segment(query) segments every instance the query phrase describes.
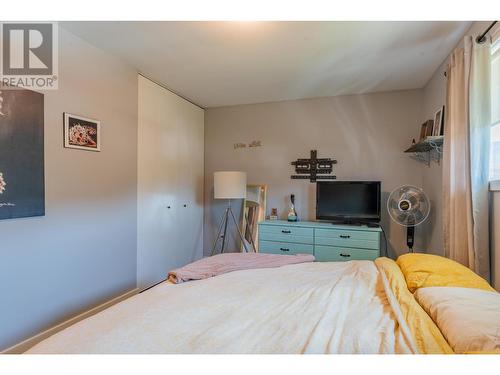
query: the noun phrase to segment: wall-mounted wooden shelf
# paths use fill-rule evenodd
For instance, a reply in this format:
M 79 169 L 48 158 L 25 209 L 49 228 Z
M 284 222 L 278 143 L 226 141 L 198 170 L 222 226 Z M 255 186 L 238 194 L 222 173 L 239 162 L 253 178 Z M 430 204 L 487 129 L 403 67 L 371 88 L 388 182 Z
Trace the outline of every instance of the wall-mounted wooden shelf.
M 439 165 L 440 162 L 443 148 L 444 136 L 429 136 L 419 142 L 414 144 L 403 152 L 413 154 L 410 156 L 414 159 L 426 163 L 429 167 L 432 160 L 436 161 Z

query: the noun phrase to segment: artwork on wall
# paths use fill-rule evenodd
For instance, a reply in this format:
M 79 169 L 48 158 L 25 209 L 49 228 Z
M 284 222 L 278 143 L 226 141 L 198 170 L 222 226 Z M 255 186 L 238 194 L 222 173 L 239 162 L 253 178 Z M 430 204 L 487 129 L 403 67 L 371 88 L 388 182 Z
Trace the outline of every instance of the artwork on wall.
M 262 147 L 262 141 L 258 140 L 255 140 L 250 143 L 249 142 L 249 147 Z
M 236 143 L 233 145 L 234 149 L 245 148 L 246 148 L 246 144 L 244 143 Z
M 96 151 L 101 151 L 101 144 L 100 121 L 95 120 L 67 113 L 64 113 L 64 147 L 83 150 Z
M 0 91 L 0 219 L 8 219 L 26 217 L 41 216 L 45 215 L 44 164 L 44 98 L 43 94 L 21 89 L 10 89 Z
M 254 140 L 248 144 L 248 148 L 262 147 L 262 141 L 258 140 Z M 247 148 L 247 144 L 245 143 L 238 142 L 233 144 L 234 149 L 240 149 Z

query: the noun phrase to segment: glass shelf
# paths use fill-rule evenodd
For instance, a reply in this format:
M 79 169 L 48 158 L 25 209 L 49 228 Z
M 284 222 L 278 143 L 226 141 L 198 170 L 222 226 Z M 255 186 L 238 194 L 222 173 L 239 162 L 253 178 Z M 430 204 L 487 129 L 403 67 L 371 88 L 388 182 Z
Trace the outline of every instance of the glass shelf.
M 403 152 L 407 153 L 411 153 L 413 159 L 424 162 L 430 167 L 431 160 L 435 160 L 439 164 L 441 158 L 444 136 L 429 136 L 419 142 L 414 144 Z
M 437 150 L 439 147 L 442 151 L 443 140 L 444 142 L 444 136 L 430 136 L 428 137 L 427 137 L 421 141 L 412 145 L 411 147 L 404 151 L 404 152 L 408 153 L 421 152 L 427 152 L 433 150 Z

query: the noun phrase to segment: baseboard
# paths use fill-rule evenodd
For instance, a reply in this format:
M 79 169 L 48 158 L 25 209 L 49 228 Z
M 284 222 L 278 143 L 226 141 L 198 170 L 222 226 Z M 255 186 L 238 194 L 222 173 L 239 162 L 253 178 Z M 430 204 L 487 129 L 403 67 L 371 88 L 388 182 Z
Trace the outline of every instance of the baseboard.
M 60 331 L 74 324 L 110 307 L 111 306 L 120 302 L 138 293 L 140 289 L 135 288 L 102 304 L 84 312 L 61 323 L 46 330 L 11 347 L 4 350 L 0 354 L 19 354 L 23 353 L 38 343 Z

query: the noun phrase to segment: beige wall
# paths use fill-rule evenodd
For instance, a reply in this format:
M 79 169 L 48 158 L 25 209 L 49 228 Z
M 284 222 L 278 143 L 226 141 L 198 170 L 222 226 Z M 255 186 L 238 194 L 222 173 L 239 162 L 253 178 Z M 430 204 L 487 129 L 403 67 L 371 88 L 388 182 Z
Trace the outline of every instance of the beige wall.
M 136 207 L 137 157 L 137 74 L 135 70 L 63 29 L 59 31 L 59 90 L 45 92 L 45 167 L 46 213 L 44 217 L 0 221 L 0 294 L 2 298 L 0 313 L 0 350 L 29 337 L 67 318 L 136 287 Z M 63 111 L 101 120 L 102 128 L 102 152 L 90 152 L 63 148 Z
M 431 202 L 431 212 L 428 220 L 423 225 L 425 236 L 424 240 L 426 248 L 429 253 L 440 255 L 444 255 L 443 238 L 442 209 L 442 158 L 440 163 L 431 162 L 430 166 L 422 165 L 423 182 L 422 187 L 428 196 Z M 446 78 L 444 75 L 445 67 L 443 63 L 436 71 L 423 90 L 423 108 L 421 122 L 422 123 L 429 119 L 433 119 L 435 113 L 441 106 L 445 105 L 446 99 Z
M 407 184 L 422 185 L 423 166 L 402 152 L 417 135 L 421 118 L 423 101 L 421 89 L 394 92 L 312 99 L 226 107 L 207 109 L 205 119 L 205 230 L 204 248 L 205 254 L 209 253 L 216 230 L 216 224 L 226 203 L 213 200 L 213 172 L 220 170 L 242 170 L 248 172 L 248 182 L 268 184 L 268 214 L 272 206 L 278 208 L 281 217 L 285 217 L 289 194 L 295 193 L 299 217 L 304 220 L 315 218 L 315 184 L 305 181 L 289 179 L 294 172 L 290 162 L 298 158 L 308 157 L 311 149 L 317 149 L 320 157 L 331 157 L 339 160 L 333 171 L 341 180 L 381 180 L 383 193 L 382 223 L 386 229 L 390 240 L 390 255 L 400 254 L 406 251 L 405 229 L 389 220 L 385 207 L 388 192 L 400 185 Z M 253 140 L 261 140 L 263 147 L 234 149 L 232 144 L 240 142 L 247 144 Z M 415 249 L 422 250 L 423 245 L 419 240 Z M 417 228 L 417 237 L 422 238 L 421 234 Z

